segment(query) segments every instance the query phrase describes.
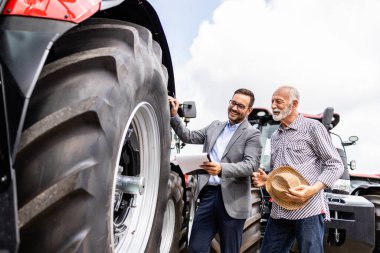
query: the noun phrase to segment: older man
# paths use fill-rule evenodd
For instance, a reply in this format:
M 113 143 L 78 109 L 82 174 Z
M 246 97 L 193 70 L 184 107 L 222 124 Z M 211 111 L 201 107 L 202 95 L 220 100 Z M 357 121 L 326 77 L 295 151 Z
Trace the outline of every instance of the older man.
M 267 226 L 261 250 L 262 253 L 287 252 L 296 238 L 301 252 L 314 253 L 323 252 L 323 223 L 325 219 L 329 220 L 329 212 L 328 203 L 323 193 L 323 188 L 332 187 L 335 182 L 341 175 L 344 169 L 341 159 L 336 149 L 333 145 L 330 137 L 324 126 L 316 120 L 305 118 L 297 112 L 299 101 L 299 93 L 296 88 L 289 86 L 282 86 L 275 91 L 272 97 L 272 103 L 273 119 L 281 122 L 279 128 L 271 137 L 271 168 L 275 169 L 282 166 L 290 166 L 306 179 L 308 183 L 296 187 L 290 188 L 286 194 L 291 201 L 308 204 L 296 210 L 289 210 L 273 202 L 271 213 Z M 255 186 L 263 186 L 267 180 L 267 176 L 264 171 L 253 172 L 252 180 Z

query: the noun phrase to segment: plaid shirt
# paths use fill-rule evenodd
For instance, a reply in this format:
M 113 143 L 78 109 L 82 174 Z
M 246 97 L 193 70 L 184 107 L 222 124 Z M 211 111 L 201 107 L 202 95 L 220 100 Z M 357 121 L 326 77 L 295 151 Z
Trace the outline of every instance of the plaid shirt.
M 306 118 L 299 114 L 294 122 L 290 124 L 286 129 L 281 127 L 271 136 L 271 168 L 275 168 L 286 165 L 292 167 L 296 170 L 312 185 L 319 181 L 331 188 L 337 179 L 339 179 L 344 170 L 343 164 L 339 155 L 336 149 L 332 143 L 331 138 L 326 129 L 321 123 L 316 120 Z M 271 213 L 271 217 L 277 219 L 288 219 L 292 220 L 305 218 L 324 213 L 326 221 L 330 219 L 328 202 L 322 190 L 313 196 L 308 204 L 304 207 L 300 209 L 291 211 L 283 208 L 273 202 Z

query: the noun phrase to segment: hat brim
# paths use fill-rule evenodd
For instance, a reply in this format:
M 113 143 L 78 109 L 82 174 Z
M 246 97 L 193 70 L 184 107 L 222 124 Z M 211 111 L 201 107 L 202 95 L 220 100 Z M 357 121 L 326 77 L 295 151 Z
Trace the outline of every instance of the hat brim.
M 301 208 L 305 206 L 309 201 L 310 200 L 308 200 L 304 202 L 296 202 L 288 199 L 288 197 L 284 194 L 276 194 L 276 193 L 273 189 L 271 183 L 274 176 L 281 173 L 290 173 L 296 176 L 300 181 L 302 185 L 309 185 L 308 181 L 298 172 L 296 170 L 289 166 L 280 166 L 272 171 L 268 176 L 266 183 L 266 189 L 267 191 L 270 195 L 274 202 L 280 206 L 288 210 L 296 210 Z

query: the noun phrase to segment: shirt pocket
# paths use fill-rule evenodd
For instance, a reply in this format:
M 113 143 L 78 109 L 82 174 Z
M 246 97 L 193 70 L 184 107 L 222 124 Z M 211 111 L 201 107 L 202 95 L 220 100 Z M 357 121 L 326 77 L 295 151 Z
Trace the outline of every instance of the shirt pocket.
M 300 164 L 304 163 L 307 158 L 307 143 L 304 141 L 294 141 L 292 142 L 287 144 L 286 146 L 285 157 L 288 163 L 291 164 Z

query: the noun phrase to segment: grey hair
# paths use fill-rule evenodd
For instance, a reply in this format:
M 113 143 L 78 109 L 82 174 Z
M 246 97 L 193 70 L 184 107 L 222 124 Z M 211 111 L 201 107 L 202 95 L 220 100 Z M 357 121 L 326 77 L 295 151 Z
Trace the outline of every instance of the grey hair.
M 282 86 L 278 88 L 278 90 L 283 89 L 287 89 L 289 93 L 289 101 L 290 103 L 297 99 L 299 102 L 300 98 L 299 92 L 295 87 L 291 86 Z

